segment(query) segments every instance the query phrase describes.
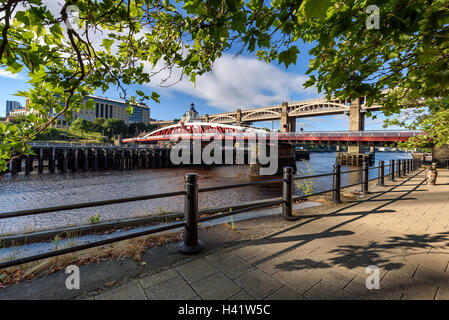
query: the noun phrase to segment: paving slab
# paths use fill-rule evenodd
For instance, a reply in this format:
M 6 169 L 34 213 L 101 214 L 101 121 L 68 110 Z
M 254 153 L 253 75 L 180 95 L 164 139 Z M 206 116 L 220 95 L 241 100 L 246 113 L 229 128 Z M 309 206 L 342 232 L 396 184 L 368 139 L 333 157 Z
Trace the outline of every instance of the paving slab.
M 283 286 L 283 284 L 260 270 L 253 270 L 235 280 L 236 283 L 253 297 L 260 300 L 266 297 Z
M 150 300 L 188 300 L 193 298 L 197 296 L 197 295 L 185 280 L 180 276 L 168 280 L 158 285 L 145 289 L 146 294 Z
M 230 279 L 220 272 L 198 281 L 192 284 L 192 286 L 202 299 L 213 300 L 222 300 L 227 299 L 231 297 L 240 292 L 243 289 L 240 287 Z
M 95 300 L 146 300 L 147 298 L 143 289 L 141 285 L 138 280 L 134 280 L 130 282 L 117 287 L 99 294 L 95 298 Z

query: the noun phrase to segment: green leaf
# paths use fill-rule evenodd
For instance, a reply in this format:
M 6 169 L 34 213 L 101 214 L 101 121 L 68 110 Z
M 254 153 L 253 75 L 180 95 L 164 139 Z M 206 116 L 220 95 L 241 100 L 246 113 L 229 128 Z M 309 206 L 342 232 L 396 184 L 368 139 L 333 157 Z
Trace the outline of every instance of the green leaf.
M 151 99 L 158 103 L 160 103 L 160 99 L 159 101 L 160 95 L 158 93 L 154 92 L 152 92 L 151 97 Z
M 110 49 L 112 45 L 114 42 L 114 40 L 110 39 L 103 39 L 102 44 L 104 48 L 105 46 L 105 48 L 109 54 L 110 50 Z
M 327 9 L 331 6 L 331 0 L 304 0 L 302 4 L 301 3 L 300 11 L 303 11 L 304 15 L 309 18 L 317 18 L 322 19 L 326 18 L 326 13 Z
M 300 52 L 296 46 L 292 46 L 287 50 L 280 53 L 278 58 L 279 62 L 279 64 L 284 63 L 284 64 L 287 69 L 289 65 L 293 63 L 294 64 L 296 64 L 297 56 Z
M 96 104 L 95 100 L 91 99 L 89 99 L 87 100 L 85 105 L 87 109 L 93 109 L 95 106 L 95 102 Z

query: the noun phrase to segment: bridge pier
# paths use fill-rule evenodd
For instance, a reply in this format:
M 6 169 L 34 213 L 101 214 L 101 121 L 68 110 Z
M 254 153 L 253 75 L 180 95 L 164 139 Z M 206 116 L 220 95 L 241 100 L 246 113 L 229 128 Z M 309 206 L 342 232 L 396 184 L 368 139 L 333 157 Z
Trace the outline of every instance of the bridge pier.
M 366 161 L 372 161 L 374 157 L 374 146 L 370 146 L 370 150 L 369 154 L 364 154 L 364 147 L 359 145 L 348 146 L 347 153 L 341 153 L 337 149 L 337 157 L 336 161 L 338 164 L 342 164 L 360 166 Z M 359 98 L 351 102 L 349 113 L 349 127 L 350 131 L 364 131 L 365 119 L 365 115 L 362 109 L 362 105 L 364 101 L 364 98 Z
M 237 109 L 236 112 L 236 126 L 240 126 L 241 124 L 242 117 L 241 114 L 241 109 Z
M 281 132 L 295 132 L 296 130 L 296 118 L 288 116 L 288 102 L 283 102 L 282 104 L 281 119 L 280 123 L 281 127 Z
M 364 131 L 365 117 L 364 113 L 361 112 L 361 108 L 362 100 L 363 99 L 359 98 L 351 102 L 349 114 L 349 130 L 352 131 Z M 348 153 L 351 154 L 363 154 L 364 152 L 363 147 L 359 146 L 349 146 L 348 149 Z
M 277 166 L 276 171 L 273 175 L 283 175 L 283 167 L 289 167 L 293 168 L 293 173 L 295 174 L 297 170 L 296 163 L 295 150 L 295 146 L 290 144 L 282 144 L 277 144 L 278 150 Z M 260 176 L 260 167 L 269 167 L 270 164 L 265 165 L 261 165 L 258 160 L 259 158 L 258 154 L 259 150 L 258 144 L 253 144 L 251 150 L 248 150 L 248 162 L 250 166 L 248 176 Z M 270 148 L 267 153 L 271 152 L 271 145 Z

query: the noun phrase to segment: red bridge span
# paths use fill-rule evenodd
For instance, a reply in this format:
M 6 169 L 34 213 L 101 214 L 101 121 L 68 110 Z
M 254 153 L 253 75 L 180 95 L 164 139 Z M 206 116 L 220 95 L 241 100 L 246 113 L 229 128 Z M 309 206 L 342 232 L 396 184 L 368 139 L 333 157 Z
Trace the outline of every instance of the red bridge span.
M 149 144 L 167 141 L 175 141 L 179 139 L 204 140 L 218 139 L 225 140 L 231 139 L 234 140 L 259 140 L 264 138 L 269 139 L 276 139 L 281 142 L 293 144 L 321 144 L 354 145 L 390 145 L 399 142 L 407 141 L 410 138 L 425 134 L 420 131 L 401 131 L 397 130 L 381 131 L 335 131 L 275 132 L 255 128 L 211 123 L 195 122 L 193 123 L 180 123 L 156 130 L 150 133 L 142 135 L 138 137 L 123 140 L 124 143 Z

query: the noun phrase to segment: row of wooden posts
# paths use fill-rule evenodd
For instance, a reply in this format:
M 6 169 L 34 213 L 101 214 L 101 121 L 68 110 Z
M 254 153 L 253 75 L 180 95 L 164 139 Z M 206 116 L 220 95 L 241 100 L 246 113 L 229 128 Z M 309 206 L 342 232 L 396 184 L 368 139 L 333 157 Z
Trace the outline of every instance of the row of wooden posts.
M 10 163 L 9 172 L 14 175 L 22 171 L 22 167 L 24 167 L 25 174 L 29 174 L 37 167 L 37 173 L 43 173 L 45 166 L 49 171 L 55 173 L 57 168 L 61 172 L 76 172 L 80 170 L 85 171 L 94 170 L 125 170 L 145 168 L 161 168 L 170 166 L 170 150 L 165 148 L 136 148 L 114 147 L 107 148 L 79 147 L 41 147 L 37 148 L 33 148 L 34 155 L 22 156 L 13 159 Z M 33 163 L 37 161 L 37 166 Z

